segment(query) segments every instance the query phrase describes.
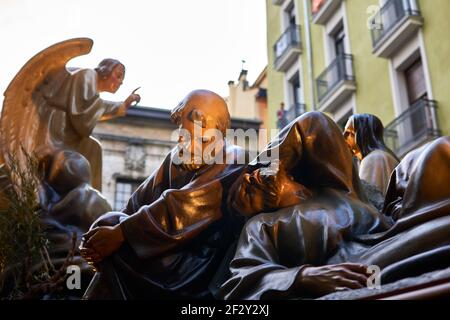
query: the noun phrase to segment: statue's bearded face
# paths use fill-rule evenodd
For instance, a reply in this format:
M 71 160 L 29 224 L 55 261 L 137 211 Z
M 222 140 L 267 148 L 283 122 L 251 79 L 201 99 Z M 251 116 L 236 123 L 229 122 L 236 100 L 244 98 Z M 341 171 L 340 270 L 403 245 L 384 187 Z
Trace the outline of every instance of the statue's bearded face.
M 189 171 L 196 171 L 207 165 L 220 164 L 224 163 L 224 156 L 223 152 L 224 148 L 226 131 L 229 127 L 230 119 L 226 103 L 220 96 L 210 91 L 204 90 L 196 90 L 187 95 L 173 111 L 171 117 L 173 122 L 179 126 L 178 135 L 178 144 L 177 148 L 172 156 L 172 163 L 177 166 Z
M 218 130 L 209 124 L 198 120 L 194 120 L 190 115 L 182 118 L 179 127 L 178 150 L 178 155 L 182 161 L 178 165 L 183 169 L 189 171 L 197 171 L 209 163 L 211 163 L 211 159 L 217 154 L 218 149 L 223 148 L 223 138 L 218 135 Z

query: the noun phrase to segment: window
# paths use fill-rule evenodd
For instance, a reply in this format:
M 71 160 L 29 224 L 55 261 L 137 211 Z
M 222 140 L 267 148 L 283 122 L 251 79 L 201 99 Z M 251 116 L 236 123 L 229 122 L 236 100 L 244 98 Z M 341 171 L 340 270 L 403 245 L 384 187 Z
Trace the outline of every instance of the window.
M 300 74 L 297 70 L 294 75 L 287 81 L 288 87 L 289 88 L 288 97 L 287 101 L 289 102 L 288 110 L 286 112 L 286 119 L 287 123 L 292 121 L 304 113 L 304 106 L 302 103 L 302 96 L 300 78 Z
M 342 23 L 341 25 L 337 30 L 332 36 L 334 44 L 334 53 L 336 58 L 343 57 L 344 57 L 345 53 L 346 53 L 345 46 L 345 33 L 344 28 Z M 337 63 L 337 75 L 339 79 L 343 78 L 345 74 L 345 63 L 342 61 Z
M 293 5 L 290 9 L 288 15 L 289 13 L 289 25 L 291 26 L 295 26 L 296 24 L 296 20 L 295 9 Z
M 421 58 L 417 59 L 410 67 L 406 69 L 404 73 L 406 84 L 406 89 L 408 97 L 409 104 L 409 108 L 414 108 L 422 100 L 427 98 L 427 90 L 425 80 L 425 76 Z M 423 130 L 424 126 L 423 114 L 419 109 L 419 112 L 413 112 L 411 115 L 411 125 L 412 135 Z
M 416 61 L 410 67 L 405 70 L 405 75 L 407 90 L 408 98 L 410 106 L 417 102 L 419 100 L 427 97 L 427 92 L 425 80 L 425 76 L 421 58 Z
M 333 37 L 334 43 L 335 56 L 338 57 L 338 56 L 342 56 L 346 53 L 345 46 L 345 33 L 344 28 L 342 25 L 334 35 Z
M 295 73 L 297 74 L 289 81 L 290 83 L 291 90 L 293 99 L 293 104 L 300 104 L 301 102 L 301 90 L 299 73 Z
M 430 75 L 427 72 L 427 60 L 423 46 L 423 42 L 419 33 L 415 36 L 411 36 L 408 41 L 403 43 L 389 58 L 389 64 L 391 79 L 391 83 L 395 109 L 397 117 L 390 123 L 385 126 L 385 140 L 389 147 L 401 157 L 411 150 L 440 135 L 436 110 L 437 106 L 437 102 L 432 99 Z
M 324 9 L 319 11 L 319 15 L 330 4 L 334 3 L 335 6 L 329 18 L 323 23 L 324 45 L 326 67 L 316 79 L 316 84 L 318 108 L 321 111 L 342 115 L 349 110 L 343 108 L 347 106 L 356 89 L 356 84 L 353 69 L 353 57 L 351 53 L 349 40 L 347 34 L 347 24 L 346 11 L 343 5 L 344 1 L 336 1 L 325 1 L 326 5 Z
M 288 7 L 285 12 L 285 26 L 286 28 L 297 25 L 296 24 L 296 18 L 294 2 L 291 2 L 291 3 Z
M 418 7 L 416 0 L 382 0 L 382 6 L 371 22 L 374 27 L 371 29 L 372 43 L 375 55 L 379 57 L 390 58 L 396 55 L 398 51 L 407 43 L 409 38 L 416 34 L 423 24 L 423 18 Z
M 122 210 L 126 205 L 133 192 L 136 190 L 143 181 L 141 180 L 121 179 L 117 179 L 116 183 L 115 198 L 115 202 L 114 209 L 117 210 Z
M 295 63 L 298 62 L 298 58 L 301 52 L 301 39 L 300 26 L 296 24 L 296 11 L 294 1 L 290 1 L 288 6 L 281 11 L 281 23 L 282 21 L 281 29 L 282 33 L 274 45 L 274 66 L 276 71 L 285 72 Z

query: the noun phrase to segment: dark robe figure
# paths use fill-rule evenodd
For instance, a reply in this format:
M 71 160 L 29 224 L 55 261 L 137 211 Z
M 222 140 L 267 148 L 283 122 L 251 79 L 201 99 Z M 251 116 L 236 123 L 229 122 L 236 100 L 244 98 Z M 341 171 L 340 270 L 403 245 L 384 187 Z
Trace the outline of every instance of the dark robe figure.
M 276 142 L 269 144 L 268 150 L 278 148 L 281 165 L 289 178 L 287 184 L 303 186 L 311 191 L 311 197 L 298 197 L 297 204 L 286 207 L 282 202 L 272 209 L 276 212 L 259 214 L 248 221 L 241 234 L 235 256 L 230 264 L 231 278 L 222 285 L 219 295 L 225 299 L 271 299 L 316 298 L 335 291 L 362 288 L 368 279 L 367 265 L 378 265 L 382 270 L 382 282 L 391 281 L 420 272 L 425 272 L 449 263 L 450 205 L 450 138 L 443 138 L 411 154 L 397 167 L 390 185 L 383 214 L 379 213 L 369 204 L 360 189 L 360 183 L 345 141 L 336 124 L 323 113 L 313 112 L 301 116 L 282 132 Z M 243 213 L 247 215 L 267 211 L 267 201 L 261 206 L 257 199 L 265 196 L 260 190 L 265 190 L 268 181 L 261 179 L 244 179 L 236 190 L 234 204 L 241 204 L 251 192 L 253 200 Z M 271 188 L 281 200 L 293 195 L 283 194 L 283 188 Z M 290 187 L 285 190 L 289 193 L 299 187 Z
M 60 150 L 56 154 L 48 156 L 41 160 L 41 168 L 45 173 L 44 178 L 40 185 L 39 195 L 40 205 L 41 209 L 45 212 L 45 217 L 54 220 L 63 225 L 68 226 L 72 226 L 77 229 L 80 237 L 84 233 L 89 230 L 90 226 L 104 213 L 111 211 L 111 207 L 104 196 L 90 185 L 91 177 L 91 170 L 90 165 L 87 159 L 77 152 L 66 150 Z
M 98 271 L 85 294 L 85 299 L 143 299 L 212 298 L 209 286 L 222 262 L 231 243 L 236 242 L 243 224 L 227 206 L 228 191 L 231 185 L 241 173 L 244 166 L 236 163 L 245 154 L 242 148 L 228 144 L 223 140 L 216 139 L 214 143 L 221 148 L 227 161 L 222 163 L 203 164 L 187 163 L 175 164 L 179 150 L 177 146 L 166 157 L 161 165 L 134 193 L 122 213 L 112 212 L 102 217 L 93 225 L 82 250 L 92 253 L 86 255 L 86 259 L 97 265 Z M 215 128 L 224 133 L 231 123 L 226 104 L 220 96 L 208 91 L 201 90 L 192 92 L 172 113 L 173 120 L 186 130 L 191 131 L 194 121 L 199 121 L 204 129 Z M 105 254 L 101 261 L 94 259 L 101 250 L 101 241 L 106 241 L 101 232 L 109 232 L 103 226 L 115 226 L 120 227 L 124 240 L 112 254 Z M 204 133 L 200 141 L 211 141 Z
M 39 196 L 41 211 L 41 221 L 48 240 L 48 251 L 52 264 L 57 270 L 66 263 L 67 256 L 74 249 L 73 255 L 69 265 L 77 265 L 81 271 L 81 285 L 79 289 L 68 290 L 65 286 L 62 294 L 66 297 L 81 298 L 88 286 L 94 274 L 91 267 L 83 260 L 78 249 L 82 236 L 99 217 L 107 212 L 111 211 L 111 207 L 105 197 L 90 185 L 91 177 L 91 170 L 88 160 L 79 153 L 67 150 L 61 150 L 52 156 L 44 168 L 46 175 L 40 186 Z M 45 298 L 56 298 L 54 294 Z M 72 243 L 76 236 L 76 244 Z
M 91 267 L 85 262 L 77 249 L 83 235 L 98 218 L 105 213 L 111 211 L 111 207 L 105 198 L 95 189 L 90 185 L 91 177 L 91 171 L 89 163 L 82 155 L 76 152 L 67 150 L 61 150 L 54 154 L 49 155 L 40 160 L 39 168 L 42 172 L 43 178 L 38 185 L 40 223 L 48 241 L 46 248 L 49 262 L 57 270 L 62 270 L 65 276 L 67 265 L 78 266 L 81 272 L 81 288 L 69 290 L 65 285 L 62 286 L 63 292 L 54 292 L 45 295 L 45 299 L 57 299 L 63 296 L 67 298 L 81 298 L 94 274 Z M 32 270 L 41 270 L 43 261 L 39 260 L 32 266 Z M 9 277 L 6 273 L 5 277 L 10 282 Z

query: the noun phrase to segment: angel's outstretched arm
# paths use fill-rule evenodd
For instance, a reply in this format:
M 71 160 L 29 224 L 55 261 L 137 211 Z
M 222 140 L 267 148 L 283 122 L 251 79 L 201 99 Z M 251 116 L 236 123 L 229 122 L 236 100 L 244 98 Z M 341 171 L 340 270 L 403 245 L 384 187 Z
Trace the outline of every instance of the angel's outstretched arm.
M 125 116 L 128 109 L 132 104 L 134 102 L 139 102 L 141 98 L 140 95 L 135 93 L 139 88 L 138 88 L 133 91 L 123 103 L 112 102 L 108 101 L 103 101 L 106 105 L 105 112 L 103 116 L 98 120 L 101 121 L 106 121 L 115 118 Z

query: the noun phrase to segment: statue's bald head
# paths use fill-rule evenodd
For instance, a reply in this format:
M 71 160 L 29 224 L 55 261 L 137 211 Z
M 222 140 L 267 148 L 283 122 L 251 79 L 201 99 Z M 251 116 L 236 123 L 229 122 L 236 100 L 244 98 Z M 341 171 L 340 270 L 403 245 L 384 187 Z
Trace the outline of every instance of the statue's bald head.
M 186 117 L 192 121 L 201 121 L 204 128 L 215 128 L 221 131 L 225 137 L 226 130 L 230 128 L 231 121 L 227 105 L 223 98 L 214 92 L 207 90 L 196 90 L 191 92 L 172 110 L 171 117 L 172 121 L 177 124 L 181 124 L 181 119 Z

